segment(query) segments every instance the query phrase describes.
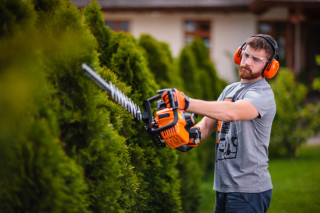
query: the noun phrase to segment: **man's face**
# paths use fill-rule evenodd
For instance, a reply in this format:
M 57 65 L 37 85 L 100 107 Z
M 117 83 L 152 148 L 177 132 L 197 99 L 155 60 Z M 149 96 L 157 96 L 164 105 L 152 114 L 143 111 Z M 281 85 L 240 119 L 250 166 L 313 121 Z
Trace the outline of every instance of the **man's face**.
M 247 45 L 245 50 L 242 51 L 242 56 L 239 68 L 239 75 L 241 79 L 249 81 L 258 79 L 263 78 L 262 73 L 262 71 L 266 64 L 267 60 L 267 55 L 265 51 L 266 50 L 260 49 L 255 50 L 248 45 Z

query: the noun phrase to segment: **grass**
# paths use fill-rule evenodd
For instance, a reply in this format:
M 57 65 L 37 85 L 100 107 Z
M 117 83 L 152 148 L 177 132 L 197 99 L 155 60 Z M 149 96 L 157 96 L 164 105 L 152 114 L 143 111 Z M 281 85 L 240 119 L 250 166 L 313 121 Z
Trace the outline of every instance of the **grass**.
M 283 158 L 285 159 L 271 159 L 269 163 L 269 170 L 271 175 L 274 188 L 273 191 L 271 203 L 268 213 L 281 213 L 320 212 L 320 146 L 316 146 L 312 147 L 301 147 L 299 150 L 299 156 L 293 159 Z M 215 193 L 212 189 L 213 183 L 213 173 L 209 173 L 206 177 L 203 183 L 202 189 L 203 197 L 200 208 L 201 213 L 213 212 Z

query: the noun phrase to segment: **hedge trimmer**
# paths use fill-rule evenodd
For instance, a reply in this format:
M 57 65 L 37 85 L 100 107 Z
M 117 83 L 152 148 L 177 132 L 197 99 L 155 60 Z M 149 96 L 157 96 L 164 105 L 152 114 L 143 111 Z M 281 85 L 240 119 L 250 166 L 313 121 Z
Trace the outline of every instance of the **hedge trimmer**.
M 199 130 L 196 131 L 193 127 L 195 123 L 194 120 L 194 114 L 188 113 L 178 108 L 166 108 L 166 104 L 161 100 L 161 94 L 154 96 L 143 101 L 143 108 L 144 112 L 142 113 L 138 105 L 136 104 L 124 94 L 114 85 L 111 82 L 107 83 L 94 71 L 86 64 L 81 64 L 84 70 L 91 78 L 95 82 L 106 91 L 107 91 L 114 100 L 121 105 L 138 120 L 145 122 L 145 128 L 157 148 L 163 148 L 167 145 L 172 149 L 177 149 L 181 151 L 188 151 L 199 143 L 201 138 L 201 134 Z M 151 103 L 155 102 L 157 101 L 155 110 L 153 113 L 151 109 Z M 155 119 L 152 115 L 155 112 Z

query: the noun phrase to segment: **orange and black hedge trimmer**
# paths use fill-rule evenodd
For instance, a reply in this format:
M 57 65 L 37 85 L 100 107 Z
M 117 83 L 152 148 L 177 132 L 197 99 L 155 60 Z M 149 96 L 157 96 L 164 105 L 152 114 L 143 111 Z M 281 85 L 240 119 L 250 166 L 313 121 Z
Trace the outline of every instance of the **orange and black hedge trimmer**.
M 154 143 L 159 148 L 163 148 L 167 145 L 172 149 L 177 149 L 184 152 L 188 151 L 199 143 L 201 138 L 201 134 L 200 130 L 193 128 L 194 124 L 194 114 L 188 113 L 178 108 L 166 108 L 166 104 L 161 100 L 161 93 L 155 96 L 144 100 L 143 105 L 144 113 L 142 113 L 139 107 L 131 100 L 110 82 L 106 82 L 86 64 L 82 64 L 82 67 L 87 74 L 100 86 L 111 95 L 112 98 L 121 105 L 138 120 L 144 121 L 146 130 Z M 154 119 L 153 114 L 151 110 L 151 103 L 157 101 L 155 110 L 156 114 Z

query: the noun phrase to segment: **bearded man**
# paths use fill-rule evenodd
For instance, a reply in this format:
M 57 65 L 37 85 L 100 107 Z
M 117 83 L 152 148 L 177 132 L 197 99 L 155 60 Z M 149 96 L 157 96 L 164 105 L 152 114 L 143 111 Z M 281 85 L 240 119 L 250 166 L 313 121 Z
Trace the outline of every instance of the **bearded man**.
M 276 41 L 271 36 L 260 34 L 251 37 L 237 50 L 234 57 L 235 63 L 239 65 L 239 73 L 240 81 L 227 86 L 223 91 L 217 101 L 208 101 L 189 98 L 176 89 L 161 90 L 162 96 L 168 107 L 177 106 L 181 109 L 204 116 L 202 120 L 194 126 L 193 130 L 196 129 L 201 136 L 201 140 L 206 139 L 216 128 L 217 132 L 216 136 L 214 190 L 216 191 L 215 210 L 216 213 L 225 212 L 233 213 L 242 212 L 266 212 L 269 208 L 273 186 L 268 168 L 268 148 L 270 140 L 272 123 L 276 112 L 276 105 L 273 92 L 265 77 L 272 78 L 277 72 L 280 64 L 274 59 L 278 51 L 278 47 Z M 175 103 L 171 100 L 173 96 Z

